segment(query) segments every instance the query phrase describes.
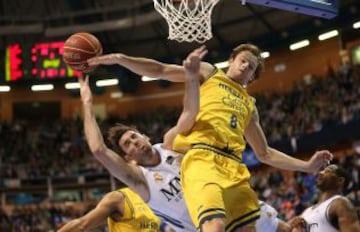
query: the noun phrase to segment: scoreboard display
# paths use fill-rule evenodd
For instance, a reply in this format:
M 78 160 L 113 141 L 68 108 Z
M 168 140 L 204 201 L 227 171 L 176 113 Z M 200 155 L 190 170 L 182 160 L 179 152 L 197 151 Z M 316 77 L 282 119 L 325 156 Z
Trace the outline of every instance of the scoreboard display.
M 31 46 L 18 43 L 7 45 L 5 53 L 5 82 L 8 82 L 20 80 L 49 79 L 60 79 L 76 77 L 80 76 L 80 72 L 73 70 L 65 64 L 62 58 L 64 42 L 47 42 L 43 43 L 36 43 Z

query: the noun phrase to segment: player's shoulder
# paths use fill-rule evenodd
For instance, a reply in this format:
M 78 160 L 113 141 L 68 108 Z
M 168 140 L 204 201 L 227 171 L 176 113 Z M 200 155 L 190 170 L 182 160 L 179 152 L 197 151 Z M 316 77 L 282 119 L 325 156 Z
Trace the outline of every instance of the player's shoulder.
M 202 78 L 201 82 L 203 82 L 210 78 L 215 72 L 217 69 L 214 65 L 207 62 L 201 62 L 200 69 L 201 74 Z
M 111 201 L 112 202 L 116 202 L 120 201 L 124 198 L 124 194 L 126 194 L 125 191 L 126 193 L 125 189 L 120 189 L 118 190 L 112 191 L 106 194 L 103 198 L 103 200 Z
M 108 208 L 106 209 L 110 210 L 118 210 L 118 207 L 124 202 L 125 196 L 122 192 L 118 191 L 112 191 L 104 195 L 100 202 L 99 201 L 98 207 Z
M 331 206 L 330 206 L 333 210 L 342 209 L 351 209 L 353 208 L 353 204 L 352 203 L 347 197 L 343 196 L 339 196 L 335 198 L 331 201 Z

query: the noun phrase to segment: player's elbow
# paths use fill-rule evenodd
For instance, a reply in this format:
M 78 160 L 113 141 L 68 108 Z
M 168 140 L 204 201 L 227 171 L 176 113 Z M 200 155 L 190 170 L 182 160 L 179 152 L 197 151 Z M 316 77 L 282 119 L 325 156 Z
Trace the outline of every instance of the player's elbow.
M 189 134 L 195 123 L 196 119 L 196 114 L 192 114 L 191 112 L 184 111 L 180 117 L 178 122 L 176 126 L 177 130 L 177 133 L 184 135 L 185 135 Z
M 106 152 L 107 148 L 105 144 L 95 144 L 97 145 L 90 146 L 90 149 L 92 153 L 96 156 L 101 156 L 105 154 L 106 154 Z
M 181 128 L 183 129 L 179 130 L 179 134 L 186 136 L 190 133 L 193 127 L 193 123 L 189 124 L 188 124 Z
M 166 78 L 167 72 L 166 65 L 159 62 L 155 62 L 151 69 L 149 69 L 147 70 L 150 77 L 159 78 Z
M 160 68 L 160 72 L 161 72 L 158 77 L 160 76 L 162 78 L 169 81 L 174 82 L 185 82 L 185 72 L 183 66 L 176 65 L 170 64 L 163 64 L 158 68 Z
M 266 164 L 270 163 L 271 159 L 271 149 L 267 146 L 265 147 L 264 147 L 255 151 L 257 157 L 261 163 L 265 163 Z

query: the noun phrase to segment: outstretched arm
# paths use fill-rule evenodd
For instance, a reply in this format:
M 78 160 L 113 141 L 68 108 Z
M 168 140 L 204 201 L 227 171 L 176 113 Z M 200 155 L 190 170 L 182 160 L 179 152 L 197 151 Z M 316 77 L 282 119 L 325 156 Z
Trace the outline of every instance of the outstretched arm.
M 256 108 L 255 109 L 251 119 L 245 131 L 245 137 L 247 141 L 253 149 L 257 157 L 260 161 L 269 165 L 277 168 L 296 171 L 311 172 L 316 172 L 322 167 L 329 163 L 333 156 L 330 152 L 325 150 L 316 152 L 308 161 L 299 160 L 268 146 L 264 133 L 260 125 L 258 112 Z
M 85 215 L 79 218 L 70 221 L 60 228 L 59 232 L 87 231 L 91 230 L 100 225 L 106 221 L 107 217 L 110 217 L 114 212 L 122 216 L 124 209 L 120 208 L 123 206 L 122 201 L 123 198 L 120 192 L 115 191 L 105 195 L 95 208 Z
M 81 76 L 79 79 L 81 99 L 83 104 L 84 116 L 84 126 L 85 134 L 89 147 L 95 158 L 103 164 L 111 174 L 124 183 L 137 193 L 138 193 L 146 202 L 149 196 L 149 191 L 144 177 L 139 167 L 133 164 L 129 164 L 121 157 L 113 151 L 107 147 L 105 143 L 101 132 L 92 109 L 92 94 L 89 85 L 88 75 L 84 80 Z
M 347 198 L 343 197 L 334 200 L 329 209 L 329 220 L 333 219 L 338 222 L 340 232 L 356 232 L 360 231 L 360 227 L 359 220 L 357 216 L 356 211 L 353 205 Z
M 147 76 L 155 78 L 164 79 L 173 82 L 185 82 L 185 72 L 184 67 L 180 65 L 170 64 L 166 64 L 152 59 L 137 57 L 133 57 L 120 53 L 113 53 L 92 58 L 87 61 L 90 66 L 103 65 L 110 65 L 117 64 L 122 66 L 141 76 Z M 200 66 L 201 80 L 206 77 L 212 72 L 213 68 L 209 63 L 202 62 Z
M 181 114 L 178 120 L 176 125 L 167 132 L 164 136 L 163 147 L 167 149 L 172 149 L 172 144 L 177 134 L 188 134 L 192 128 L 195 123 L 197 114 L 199 110 L 199 91 L 200 83 L 199 85 L 200 68 L 200 64 L 203 57 L 207 54 L 207 50 L 205 46 L 202 46 L 189 54 L 187 58 L 183 62 L 183 67 L 184 65 L 186 75 L 185 76 L 185 89 L 183 101 L 183 109 Z
M 124 54 L 120 53 L 112 53 L 114 54 L 109 54 L 92 58 L 87 61 L 90 66 L 95 66 L 100 64 L 105 65 L 110 65 L 117 64 L 122 66 L 128 69 L 137 74 L 152 77 L 158 78 L 162 78 L 174 82 L 184 82 L 185 71 L 182 66 L 178 65 L 174 65 L 162 63 L 152 59 L 128 56 Z

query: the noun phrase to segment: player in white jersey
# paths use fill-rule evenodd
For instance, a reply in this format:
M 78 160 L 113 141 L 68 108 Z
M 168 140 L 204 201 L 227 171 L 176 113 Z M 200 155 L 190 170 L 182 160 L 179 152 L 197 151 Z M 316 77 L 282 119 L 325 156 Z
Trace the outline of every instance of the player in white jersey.
M 182 154 L 179 154 L 167 149 L 163 148 L 162 144 L 156 144 L 152 146 L 160 156 L 161 161 L 158 165 L 150 167 L 141 167 L 146 180 L 149 187 L 150 195 L 151 196 L 147 203 L 153 210 L 155 214 L 173 226 L 182 229 L 181 231 L 186 231 L 186 228 L 191 228 L 195 230 L 194 224 L 190 221 L 190 217 L 187 208 L 186 208 L 182 194 L 180 182 L 180 165 Z M 157 209 L 161 206 L 161 211 Z
M 316 184 L 318 188 L 321 192 L 319 196 L 318 203 L 306 209 L 300 216 L 306 221 L 306 225 L 302 229 L 298 228 L 292 231 L 298 232 L 302 231 L 311 232 L 359 232 L 360 230 L 359 220 L 354 207 L 350 201 L 345 197 L 340 194 L 345 186 L 346 188 L 349 178 L 344 170 L 336 165 L 330 165 L 319 173 Z
M 152 146 L 148 137 L 140 133 L 135 129 L 124 125 L 118 124 L 110 129 L 108 138 L 112 145 L 114 151 L 107 147 L 102 136 L 101 132 L 92 109 L 92 96 L 87 77 L 85 80 L 79 79 L 81 98 L 83 104 L 84 114 L 84 126 L 86 138 L 91 151 L 97 160 L 101 162 L 108 170 L 111 174 L 124 183 L 135 192 L 140 195 L 143 200 L 148 203 L 156 215 L 161 218 L 178 232 L 184 232 L 186 231 L 195 232 L 196 230 L 188 214 L 186 206 L 182 197 L 182 193 L 180 185 L 180 155 L 170 150 L 175 136 L 179 133 L 185 134 L 190 131 L 194 123 L 199 106 L 199 89 L 198 72 L 201 60 L 208 51 L 203 47 L 191 53 L 183 63 L 186 71 L 186 78 L 183 111 L 175 127 L 168 131 L 164 137 L 164 143 L 159 145 Z

